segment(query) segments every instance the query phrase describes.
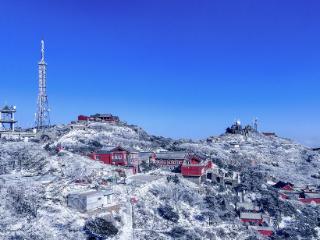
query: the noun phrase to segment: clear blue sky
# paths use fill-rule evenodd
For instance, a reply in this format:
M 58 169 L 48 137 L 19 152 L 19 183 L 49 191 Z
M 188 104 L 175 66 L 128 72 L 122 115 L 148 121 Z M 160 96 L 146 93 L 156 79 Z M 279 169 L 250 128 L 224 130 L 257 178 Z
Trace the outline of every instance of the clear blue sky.
M 44 38 L 46 45 L 46 58 L 48 65 L 48 93 L 52 122 L 65 123 L 75 119 L 78 114 L 90 114 L 98 112 L 110 112 L 118 115 L 127 122 L 140 125 L 150 133 L 172 137 L 203 138 L 220 133 L 237 118 L 249 123 L 255 116 L 260 119 L 261 128 L 266 131 L 276 131 L 280 136 L 290 137 L 307 144 L 320 145 L 320 5 L 319 1 L 274 0 L 260 1 L 168 0 L 123 1 L 119 0 L 29 1 L 1 0 L 0 5 L 0 103 L 17 104 L 20 125 L 29 126 L 33 125 L 37 91 L 37 63 L 40 58 L 40 40 Z

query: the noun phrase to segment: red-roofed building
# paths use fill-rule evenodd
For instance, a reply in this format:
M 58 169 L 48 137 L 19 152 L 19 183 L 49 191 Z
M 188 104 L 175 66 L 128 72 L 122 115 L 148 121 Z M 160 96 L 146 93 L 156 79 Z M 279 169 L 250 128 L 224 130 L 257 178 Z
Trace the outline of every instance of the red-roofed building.
M 275 230 L 271 227 L 265 226 L 250 226 L 249 228 L 254 230 L 261 234 L 262 235 L 266 237 L 271 237 L 273 235 L 274 231 Z
M 79 115 L 78 117 L 78 121 L 86 121 L 99 122 L 103 122 L 116 123 L 120 122 L 120 120 L 118 116 L 115 116 L 111 114 L 102 114 L 96 113 L 98 114 L 90 115 L 91 116 Z
M 113 146 L 108 146 L 96 152 L 89 154 L 89 157 L 94 160 L 98 160 L 106 164 L 114 165 L 119 166 L 124 166 L 131 167 L 133 168 L 133 172 L 136 173 L 138 169 L 139 161 L 138 154 L 135 150 L 129 149 L 124 148 L 120 146 L 117 147 Z
M 240 214 L 240 218 L 242 222 L 246 223 L 250 223 L 254 224 L 259 225 L 263 223 L 263 218 L 261 213 L 245 212 L 241 212 Z
M 312 204 L 310 203 L 320 204 L 320 193 L 304 193 L 300 194 L 300 196 L 299 201 L 306 204 Z
M 181 174 L 185 177 L 200 177 L 204 175 L 206 175 L 207 170 L 213 167 L 212 161 L 206 159 L 198 156 L 196 155 L 192 156 L 190 156 L 190 158 L 184 160 L 184 161 L 181 167 Z

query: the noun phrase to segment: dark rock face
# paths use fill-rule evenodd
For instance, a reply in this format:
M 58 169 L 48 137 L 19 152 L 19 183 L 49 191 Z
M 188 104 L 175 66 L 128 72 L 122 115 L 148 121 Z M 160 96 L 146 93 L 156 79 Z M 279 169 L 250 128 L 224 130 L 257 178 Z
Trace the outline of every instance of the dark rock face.
M 115 236 L 118 232 L 119 230 L 110 222 L 104 219 L 100 218 L 96 218 L 96 219 L 89 221 L 85 224 L 84 229 L 84 230 L 88 236 L 88 239 L 97 240 L 104 239 Z
M 175 212 L 174 213 L 174 209 L 171 206 L 167 205 L 163 205 L 165 206 L 161 206 L 158 208 L 158 212 L 161 217 L 167 220 L 172 222 L 177 223 L 179 219 L 179 215 Z

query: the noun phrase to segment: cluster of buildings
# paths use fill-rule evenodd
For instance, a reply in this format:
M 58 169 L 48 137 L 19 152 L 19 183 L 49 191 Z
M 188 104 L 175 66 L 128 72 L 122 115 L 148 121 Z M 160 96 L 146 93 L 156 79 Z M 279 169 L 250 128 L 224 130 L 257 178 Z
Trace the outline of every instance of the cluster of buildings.
M 272 220 L 268 214 L 263 212 L 263 211 L 259 206 L 252 202 L 248 202 L 244 201 L 243 194 L 239 201 L 236 205 L 236 209 L 240 219 L 243 224 L 247 225 L 249 229 L 253 229 L 262 235 L 266 237 L 271 237 L 275 231 L 272 222 Z M 273 187 L 279 190 L 280 199 L 285 200 L 295 200 L 299 201 L 304 204 L 320 204 L 320 190 L 314 186 L 295 187 L 292 183 L 280 181 L 273 185 Z
M 249 229 L 253 229 L 262 235 L 266 237 L 271 237 L 275 231 L 270 216 L 262 210 L 259 206 L 252 202 L 248 202 L 244 201 L 243 194 L 239 201 L 236 205 L 236 209 L 240 219 L 243 224 L 247 225 Z M 304 204 L 320 204 L 320 190 L 314 186 L 295 187 L 292 183 L 280 181 L 273 185 L 273 187 L 279 190 L 280 199 L 285 200 L 295 200 L 299 201 Z
M 279 181 L 279 182 L 272 186 L 278 189 L 279 189 L 279 195 L 281 199 L 286 200 L 295 200 L 305 204 L 312 204 L 312 203 L 316 204 L 320 204 L 320 189 L 315 186 L 304 186 L 300 187 L 296 186 L 292 183 Z
M 125 167 L 123 168 L 131 169 L 133 174 L 139 172 L 140 163 L 144 162 L 149 165 L 154 165 L 160 168 L 172 171 L 179 172 L 186 178 L 194 182 L 199 183 L 207 179 L 207 175 L 210 170 L 214 168 L 214 165 L 211 160 L 208 159 L 204 156 L 188 152 L 173 152 L 169 151 L 157 153 L 153 152 L 139 152 L 133 149 L 121 147 L 122 146 L 109 146 L 101 149 L 88 155 L 91 159 L 100 161 L 106 164 Z
M 243 127 L 241 124 L 240 120 L 235 121 L 231 126 L 226 129 L 226 133 L 232 134 L 236 134 L 247 135 L 251 132 L 258 132 L 258 121 L 259 120 L 255 119 L 253 125 L 247 125 Z
M 182 176 L 196 183 L 199 183 L 207 178 L 208 172 L 216 166 L 211 161 L 204 156 L 186 152 L 162 152 L 158 153 L 152 152 L 139 152 L 133 149 L 120 146 L 108 146 L 87 155 L 93 160 L 100 161 L 105 164 L 117 166 L 116 171 L 118 172 L 119 176 L 124 178 L 129 175 L 135 174 L 139 171 L 139 167 L 142 162 L 144 162 L 149 165 L 153 165 L 165 169 L 180 172 Z M 111 188 L 109 190 L 107 183 L 104 189 L 101 183 L 99 189 L 80 192 L 71 193 L 67 195 L 67 204 L 70 208 L 78 210 L 80 212 L 88 212 L 97 211 L 100 209 L 112 213 L 120 209 L 120 205 L 113 198 L 114 193 Z M 76 184 L 83 184 L 80 179 Z
M 98 113 L 93 115 L 88 116 L 84 115 L 79 115 L 78 117 L 78 121 L 81 122 L 102 122 L 115 123 L 119 123 L 120 121 L 119 117 L 111 114 L 102 114 Z
M 263 210 L 252 202 L 249 202 L 241 201 L 236 204 L 236 209 L 239 215 L 239 217 L 242 223 L 248 226 L 249 229 L 252 229 L 256 231 L 262 235 L 266 237 L 268 237 L 272 236 L 274 232 L 274 228 L 272 226 L 270 216 L 262 211 Z

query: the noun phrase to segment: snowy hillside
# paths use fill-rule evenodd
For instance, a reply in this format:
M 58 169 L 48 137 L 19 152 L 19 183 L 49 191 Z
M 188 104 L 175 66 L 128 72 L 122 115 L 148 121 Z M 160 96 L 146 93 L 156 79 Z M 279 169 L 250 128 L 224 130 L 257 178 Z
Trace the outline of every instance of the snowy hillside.
M 126 184 L 107 184 L 113 188 L 115 200 L 121 207 L 106 223 L 104 219 L 109 219 L 109 214 L 104 211 L 82 213 L 67 206 L 66 199 L 69 193 L 101 188 L 102 179 L 114 176 L 116 168 L 90 159 L 82 155 L 109 145 L 131 147 L 141 151 L 180 150 L 192 151 L 210 156 L 217 165 L 224 168 L 241 172 L 243 184 L 248 191 L 247 200 L 258 204 L 275 219 L 279 228 L 273 239 L 320 239 L 320 207 L 307 205 L 296 202 L 279 200 L 277 191 L 266 183 L 270 181 L 288 181 L 298 185 L 311 184 L 320 186 L 320 154 L 290 140 L 277 137 L 269 137 L 255 133 L 245 137 L 241 135 L 223 135 L 200 141 L 176 140 L 160 137 L 150 136 L 141 128 L 124 124 L 116 125 L 105 123 L 91 123 L 86 125 L 74 126 L 68 125 L 54 127 L 47 132 L 48 138 L 32 142 L 6 141 L 1 139 L 0 146 L 0 239 L 86 239 L 92 232 L 108 239 L 257 239 L 257 234 L 241 224 L 234 208 L 237 201 L 237 196 L 235 190 L 207 183 L 199 186 L 179 176 L 159 169 L 127 177 Z M 57 154 L 56 146 L 62 146 L 65 150 Z M 137 200 L 131 207 L 130 202 L 132 198 Z
M 105 123 L 92 123 L 86 126 L 85 130 L 71 130 L 56 141 L 55 145 L 59 144 L 72 151 L 88 151 L 100 148 L 109 145 L 131 147 L 137 150 L 147 151 L 151 150 L 158 151 L 165 149 L 170 150 L 184 150 L 196 152 L 209 156 L 225 166 L 241 170 L 250 167 L 262 167 L 268 175 L 280 178 L 285 181 L 301 183 L 302 184 L 316 184 L 318 180 L 312 177 L 319 174 L 320 168 L 320 154 L 306 147 L 287 139 L 276 137 L 271 137 L 260 134 L 254 133 L 249 136 L 227 134 L 217 137 L 213 137 L 200 141 L 172 140 L 172 139 L 150 136 L 140 128 L 124 125 L 119 126 Z
M 57 140 L 56 144 L 60 144 L 67 149 L 74 151 L 86 151 L 96 149 L 102 146 L 110 145 L 115 146 L 122 145 L 122 146 L 135 148 L 137 150 L 151 150 L 159 147 L 161 145 L 157 141 L 155 137 L 150 136 L 142 129 L 138 127 L 125 125 L 126 124 L 117 125 L 105 123 L 89 123 L 77 128 L 72 130 L 68 128 L 68 132 Z M 58 131 L 58 128 L 55 130 Z M 56 134 L 57 132 L 52 133 Z
M 254 133 L 247 137 L 240 135 L 223 135 L 219 137 L 214 137 L 210 138 L 205 141 L 190 143 L 182 143 L 178 145 L 182 149 L 188 149 L 193 151 L 205 153 L 210 156 L 219 160 L 224 165 L 226 165 L 231 168 L 242 170 L 248 168 L 258 168 L 266 173 L 270 176 L 274 176 L 276 179 L 280 179 L 284 181 L 294 182 L 300 184 L 319 184 L 319 179 L 311 177 L 320 173 L 320 154 L 306 147 L 287 139 L 276 137 L 270 137 Z M 238 144 L 238 148 L 234 146 Z

